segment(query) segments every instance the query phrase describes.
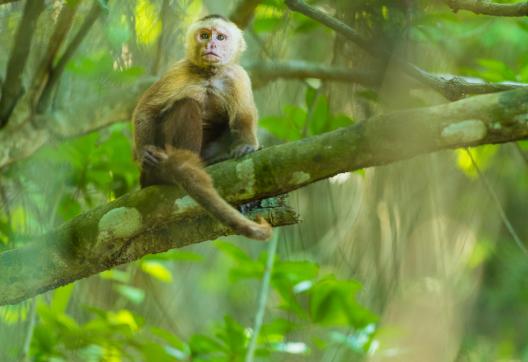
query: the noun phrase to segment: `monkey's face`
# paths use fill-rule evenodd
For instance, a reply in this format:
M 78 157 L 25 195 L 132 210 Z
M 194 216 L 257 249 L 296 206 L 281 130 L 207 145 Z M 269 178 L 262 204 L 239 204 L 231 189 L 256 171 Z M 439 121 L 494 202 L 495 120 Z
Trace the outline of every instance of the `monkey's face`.
M 233 45 L 233 40 L 227 29 L 220 27 L 199 28 L 195 35 L 197 50 L 196 48 L 195 56 L 199 58 L 200 63 L 208 65 L 220 65 L 230 63 L 237 48 Z
M 187 58 L 197 65 L 203 67 L 227 65 L 236 62 L 242 52 L 245 48 L 245 43 L 240 30 L 233 23 L 219 19 L 208 19 L 210 20 L 201 21 L 194 23 L 188 31 L 187 40 Z

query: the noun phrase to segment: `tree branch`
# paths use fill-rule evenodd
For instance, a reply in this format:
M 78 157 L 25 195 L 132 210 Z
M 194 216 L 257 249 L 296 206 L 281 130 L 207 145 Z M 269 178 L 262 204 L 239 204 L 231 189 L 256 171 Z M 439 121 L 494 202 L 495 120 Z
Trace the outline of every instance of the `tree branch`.
M 207 168 L 218 190 L 229 202 L 238 203 L 285 193 L 342 172 L 380 165 L 443 149 L 513 141 L 528 138 L 528 90 L 520 89 L 506 92 L 477 96 L 438 106 L 401 111 L 374 117 L 352 126 L 299 141 L 267 148 L 237 160 L 229 160 Z M 111 203 L 94 209 L 77 217 L 31 244 L 0 254 L 0 305 L 18 302 L 39 293 L 139 258 L 146 254 L 158 252 L 210 239 L 226 233 L 227 229 L 203 214 L 203 210 L 176 186 L 155 186 L 125 195 Z M 279 216 L 267 214 L 273 224 Z M 292 220 L 291 216 L 280 220 Z
M 496 16 L 511 17 L 528 16 L 528 2 L 510 3 L 509 4 L 497 3 L 486 0 L 444 0 L 447 5 L 455 12 L 462 10 L 467 10 L 477 14 Z
M 252 83 L 256 86 L 261 86 L 268 82 L 279 78 L 286 79 L 296 79 L 300 80 L 308 78 L 313 78 L 343 82 L 347 82 L 358 83 L 367 86 L 379 86 L 382 80 L 382 76 L 380 72 L 374 72 L 354 70 L 344 68 L 340 68 L 294 60 L 289 61 L 275 62 L 257 62 L 250 64 L 245 67 L 251 74 Z
M 0 5 L 6 4 L 18 1 L 20 0 L 0 0 Z
M 44 113 L 48 108 L 50 104 L 52 94 L 56 84 L 60 78 L 68 62 L 71 58 L 103 10 L 97 0 L 94 0 L 91 8 L 82 25 L 69 44 L 54 68 L 50 72 L 48 81 L 42 92 L 41 96 L 36 107 L 37 113 Z
M 135 104 L 142 93 L 154 80 L 150 76 L 126 88 L 119 88 L 112 92 L 92 98 L 85 99 L 78 103 L 70 105 L 68 108 L 51 112 L 44 115 L 32 115 L 30 119 L 24 121 L 16 120 L 0 133 L 0 170 L 13 163 L 29 157 L 44 145 L 55 139 L 66 139 L 76 137 L 108 126 L 115 123 L 129 120 Z M 35 123 L 43 126 L 35 128 Z
M 47 50 L 38 67 L 34 77 L 30 91 L 30 98 L 33 103 L 40 95 L 40 93 L 46 84 L 52 71 L 53 62 L 63 42 L 71 27 L 75 13 L 81 1 L 76 2 L 68 2 L 64 3 L 56 23 L 54 31 L 49 40 Z
M 115 123 L 128 121 L 136 101 L 144 90 L 156 79 L 152 77 L 146 77 L 124 90 L 120 88 L 114 91 L 95 98 L 84 99 L 78 103 L 70 105 L 67 109 L 54 111 L 43 116 L 33 116 L 41 119 L 37 120 L 32 118 L 24 122 L 14 119 L 12 127 L 8 127 L 0 133 L 0 142 L 3 146 L 0 150 L 0 170 L 16 162 L 29 157 L 43 146 L 55 139 L 67 139 L 77 137 L 109 126 Z M 332 67 L 324 65 L 294 60 L 279 62 L 258 62 L 247 65 L 246 69 L 250 72 L 254 87 L 257 88 L 277 79 L 299 79 L 314 78 L 328 80 L 353 82 L 367 86 L 376 87 L 380 85 L 382 80 L 381 73 L 363 71 Z M 467 83 L 472 84 L 474 88 L 482 87 L 483 91 L 492 86 L 502 89 L 516 88 L 527 85 L 519 83 L 486 83 L 476 78 L 466 78 L 448 75 L 442 75 L 449 81 L 456 79 L 462 79 Z
M 328 15 L 322 11 L 308 5 L 303 0 L 285 0 L 286 4 L 291 10 L 299 12 L 327 26 L 342 35 L 349 40 L 355 43 L 373 56 L 383 59 L 390 59 L 400 69 L 423 84 L 428 86 L 440 93 L 450 100 L 455 100 L 460 99 L 470 94 L 481 94 L 502 91 L 520 87 L 516 85 L 502 85 L 489 83 L 481 84 L 470 83 L 460 77 L 454 77 L 450 79 L 446 79 L 429 73 L 413 64 L 392 55 L 385 48 L 379 47 L 376 43 L 365 38 L 355 30 L 337 19 Z
M 245 29 L 249 24 L 253 18 L 255 11 L 256 7 L 263 1 L 261 0 L 241 0 L 233 11 L 229 17 L 229 19 L 237 25 L 241 29 Z
M 31 43 L 38 19 L 45 7 L 45 0 L 34 0 L 26 2 L 21 20 L 18 26 L 11 53 L 7 66 L 5 80 L 2 88 L 0 102 L 0 129 L 4 127 L 8 122 L 9 118 L 19 99 L 24 92 L 22 82 L 22 77 L 31 47 Z

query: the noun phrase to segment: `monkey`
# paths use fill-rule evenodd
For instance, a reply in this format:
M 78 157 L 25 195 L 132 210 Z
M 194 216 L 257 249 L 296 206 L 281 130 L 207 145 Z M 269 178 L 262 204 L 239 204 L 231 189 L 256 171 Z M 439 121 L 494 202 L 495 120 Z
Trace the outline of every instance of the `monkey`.
M 239 63 L 239 59 L 246 46 L 241 30 L 233 23 L 221 15 L 209 15 L 196 21 L 188 28 L 185 40 L 185 57 L 179 61 L 141 96 L 132 115 L 134 130 L 134 156 L 140 167 L 140 184 L 142 188 L 157 184 L 178 184 L 198 203 L 212 215 L 237 233 L 252 239 L 265 240 L 271 236 L 272 228 L 260 215 L 255 222 L 249 220 L 221 197 L 215 189 L 211 178 L 205 170 L 204 166 L 232 157 L 237 158 L 257 150 L 259 145 L 256 134 L 257 126 L 257 111 L 251 88 L 251 82 L 247 73 Z

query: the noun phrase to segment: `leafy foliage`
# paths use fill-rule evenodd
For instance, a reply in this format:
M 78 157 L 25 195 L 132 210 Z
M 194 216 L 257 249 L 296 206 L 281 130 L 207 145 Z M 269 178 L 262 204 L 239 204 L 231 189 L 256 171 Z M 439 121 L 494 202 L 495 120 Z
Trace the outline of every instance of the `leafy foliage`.
M 378 222 L 368 235 L 352 230 L 351 205 L 361 201 L 344 194 L 336 208 L 331 196 L 351 184 L 324 183 L 316 191 L 328 186 L 329 192 L 317 195 L 310 190 L 298 197 L 310 225 L 305 233 L 291 233 L 274 264 L 265 321 L 257 341 L 257 359 L 266 360 L 360 361 L 372 355 L 381 359 L 401 359 L 407 352 L 403 344 L 380 353 L 381 335 L 398 342 L 403 332 L 380 323 L 386 295 L 393 290 L 382 281 L 388 259 L 396 259 L 399 251 L 419 254 L 401 239 L 410 238 L 419 226 L 388 206 L 394 193 L 416 199 L 423 195 L 414 180 L 430 172 L 438 181 L 433 186 L 455 181 L 465 186 L 448 192 L 460 192 L 459 200 L 452 202 L 450 213 L 429 217 L 461 219 L 464 210 L 471 207 L 471 215 L 483 214 L 479 227 L 464 225 L 477 240 L 467 259 L 468 268 L 483 275 L 480 290 L 448 274 L 448 283 L 463 284 L 464 290 L 475 289 L 473 312 L 468 314 L 459 360 L 528 360 L 526 258 L 515 249 L 510 235 L 494 221 L 498 218 L 492 203 L 468 204 L 467 194 L 481 183 L 467 150 L 458 150 L 448 155 L 448 165 L 416 170 L 412 184 L 392 191 L 391 187 L 369 184 L 363 205 L 378 201 L 367 217 Z M 256 295 L 265 269 L 266 252 L 254 244 L 218 241 L 203 248 L 176 250 L 148 256 L 135 263 L 108 271 L 14 306 L 0 307 L 0 360 L 19 360 L 28 337 L 30 361 L 243 361 L 252 333 Z M 456 74 L 492 82 L 528 82 L 528 18 L 505 19 L 477 16 L 463 10 L 453 14 L 442 2 L 393 0 L 339 1 L 309 1 L 361 31 L 367 38 L 431 72 Z M 60 140 L 39 150 L 33 157 L 0 171 L 0 252 L 24 245 L 40 234 L 94 207 L 137 189 L 138 172 L 131 154 L 131 126 L 121 123 L 72 139 Z M 105 13 L 72 57 L 54 94 L 54 111 L 77 106 L 77 101 L 97 95 L 93 109 L 105 108 L 105 97 L 112 91 L 129 92 L 147 78 L 154 61 L 162 54 L 171 61 L 182 54 L 183 33 L 192 20 L 217 7 L 225 12 L 234 2 L 190 0 L 170 0 L 168 13 L 162 13 L 162 1 L 144 0 L 121 2 L 98 1 Z M 387 90 L 347 85 L 334 89 L 332 82 L 310 79 L 294 84 L 270 85 L 270 97 L 262 102 L 260 125 L 278 142 L 294 141 L 356 123 L 355 106 L 368 116 L 383 108 L 402 108 L 401 98 L 410 97 L 410 106 L 430 105 L 429 95 L 387 94 Z M 253 60 L 298 59 L 359 69 L 376 62 L 320 24 L 288 9 L 282 0 L 263 0 L 258 6 L 246 37 L 250 49 L 245 55 Z M 482 172 L 498 187 L 505 212 L 521 235 L 527 235 L 526 218 L 528 141 L 523 141 L 510 153 L 508 146 L 487 146 L 468 150 Z M 351 278 L 361 266 L 333 262 L 329 256 L 343 252 L 330 250 L 342 233 L 346 241 L 366 238 L 373 249 L 363 249 L 357 265 L 369 263 L 369 252 L 379 253 L 375 272 Z M 23 6 L 15 3 L 0 6 L 1 67 L 6 65 Z M 41 21 L 33 52 L 42 55 L 57 18 L 60 2 L 49 2 L 48 22 Z M 333 213 L 343 204 L 348 213 L 345 227 Z M 76 31 L 87 9 L 81 3 L 72 28 Z M 441 270 L 449 274 L 448 264 L 460 256 L 440 258 Z M 435 327 L 414 319 L 409 329 L 422 330 Z M 437 204 L 448 204 L 448 194 L 434 194 Z M 335 107 L 344 96 L 348 107 Z M 397 284 L 400 275 L 396 269 L 391 282 Z M 33 66 L 23 80 L 30 84 Z M 440 249 L 437 244 L 425 244 L 428 250 Z M 393 237 L 404 244 L 389 244 Z M 34 125 L 53 129 L 60 125 Z M 384 86 L 399 82 L 389 78 Z M 374 196 L 383 187 L 381 199 Z M 406 86 L 395 92 L 408 93 Z M 433 230 L 436 236 L 446 230 Z

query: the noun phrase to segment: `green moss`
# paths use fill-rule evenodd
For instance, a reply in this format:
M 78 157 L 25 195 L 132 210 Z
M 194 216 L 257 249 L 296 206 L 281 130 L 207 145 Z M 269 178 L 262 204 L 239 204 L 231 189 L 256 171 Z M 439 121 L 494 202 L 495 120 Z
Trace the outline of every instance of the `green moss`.
M 298 185 L 303 184 L 308 182 L 311 178 L 310 174 L 302 171 L 298 171 L 293 173 L 291 178 L 290 183 L 293 185 Z
M 256 181 L 255 176 L 255 167 L 253 159 L 249 158 L 239 162 L 236 166 L 236 172 L 237 178 L 242 181 L 245 188 L 244 195 L 249 196 L 254 195 L 255 191 L 255 185 Z

